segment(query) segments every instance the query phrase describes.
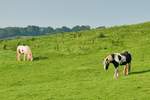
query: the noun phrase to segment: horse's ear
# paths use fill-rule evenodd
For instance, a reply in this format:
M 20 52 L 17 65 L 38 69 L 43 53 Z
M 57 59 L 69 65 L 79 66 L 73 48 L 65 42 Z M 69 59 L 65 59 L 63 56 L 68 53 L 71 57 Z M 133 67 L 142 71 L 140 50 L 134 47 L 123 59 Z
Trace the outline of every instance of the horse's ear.
M 109 62 L 110 61 L 109 58 L 106 58 L 106 61 Z
M 111 56 L 113 60 L 115 55 L 113 54 L 111 54 L 111 55 Z

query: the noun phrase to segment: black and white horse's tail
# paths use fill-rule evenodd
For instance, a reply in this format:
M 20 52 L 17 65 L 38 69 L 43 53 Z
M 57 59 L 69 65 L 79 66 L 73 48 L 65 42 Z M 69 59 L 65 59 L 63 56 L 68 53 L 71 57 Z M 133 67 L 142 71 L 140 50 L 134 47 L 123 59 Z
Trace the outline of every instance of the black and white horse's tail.
M 132 58 L 131 53 L 130 53 L 127 51 L 126 51 L 122 53 L 126 58 L 126 62 L 128 63 L 128 72 L 132 71 L 131 70 L 131 62 Z
M 131 70 L 131 63 L 129 63 L 128 66 L 128 72 L 132 71 Z

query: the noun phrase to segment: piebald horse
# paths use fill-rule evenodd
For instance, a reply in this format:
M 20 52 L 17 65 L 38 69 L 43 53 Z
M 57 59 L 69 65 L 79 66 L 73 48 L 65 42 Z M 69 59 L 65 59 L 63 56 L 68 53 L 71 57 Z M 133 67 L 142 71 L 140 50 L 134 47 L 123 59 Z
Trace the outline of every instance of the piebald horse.
M 107 70 L 108 70 L 110 62 L 111 63 L 113 64 L 115 68 L 114 77 L 115 78 L 117 79 L 119 75 L 119 73 L 118 69 L 119 65 L 125 65 L 124 68 L 123 73 L 125 76 L 128 75 L 129 71 L 130 73 L 131 67 L 131 62 L 132 58 L 130 53 L 127 51 L 126 51 L 122 53 L 113 53 L 109 55 L 105 58 L 103 62 L 104 66 L 104 69 Z
M 29 46 L 25 45 L 26 46 L 22 45 L 20 45 L 17 47 L 16 56 L 17 61 L 20 61 L 21 59 L 21 55 L 23 55 L 23 60 L 26 61 L 24 60 L 31 61 L 33 60 L 32 53 L 32 52 Z

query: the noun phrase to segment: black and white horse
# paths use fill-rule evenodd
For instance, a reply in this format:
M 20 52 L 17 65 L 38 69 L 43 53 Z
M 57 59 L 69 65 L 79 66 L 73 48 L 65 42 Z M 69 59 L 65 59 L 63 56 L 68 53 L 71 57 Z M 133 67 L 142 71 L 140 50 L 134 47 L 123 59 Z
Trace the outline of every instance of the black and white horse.
M 124 75 L 128 75 L 129 71 L 130 73 L 131 67 L 131 62 L 132 58 L 130 53 L 127 51 L 126 51 L 122 53 L 114 53 L 109 55 L 105 58 L 103 63 L 104 65 L 104 69 L 107 70 L 108 70 L 110 62 L 111 63 L 115 66 L 113 67 L 115 67 L 114 78 L 118 78 L 119 74 L 119 73 L 118 69 L 119 65 L 125 65 L 124 68 L 123 73 Z

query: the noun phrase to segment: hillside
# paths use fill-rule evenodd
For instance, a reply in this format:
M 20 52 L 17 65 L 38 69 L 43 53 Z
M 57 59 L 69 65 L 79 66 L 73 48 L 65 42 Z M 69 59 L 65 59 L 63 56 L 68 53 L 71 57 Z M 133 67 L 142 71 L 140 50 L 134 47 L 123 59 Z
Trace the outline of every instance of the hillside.
M 150 97 L 150 89 L 149 85 L 150 81 L 150 48 L 150 21 L 145 23 L 131 25 L 117 26 L 104 29 L 95 29 L 87 31 L 74 32 L 35 37 L 19 39 L 7 40 L 0 40 L 0 50 L 1 54 L 0 59 L 0 100 L 148 100 Z M 112 64 L 109 69 L 106 73 L 103 68 L 102 62 L 105 56 L 111 53 L 116 52 L 120 52 L 124 50 L 127 50 L 132 53 L 133 58 L 132 65 L 132 70 L 129 76 L 122 76 L 123 67 L 119 67 L 120 73 L 119 80 L 114 80 L 113 77 L 114 69 Z M 15 56 L 16 58 L 16 46 L 19 44 L 25 44 L 29 45 L 32 49 L 34 58 L 34 62 L 17 62 Z

